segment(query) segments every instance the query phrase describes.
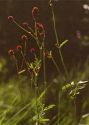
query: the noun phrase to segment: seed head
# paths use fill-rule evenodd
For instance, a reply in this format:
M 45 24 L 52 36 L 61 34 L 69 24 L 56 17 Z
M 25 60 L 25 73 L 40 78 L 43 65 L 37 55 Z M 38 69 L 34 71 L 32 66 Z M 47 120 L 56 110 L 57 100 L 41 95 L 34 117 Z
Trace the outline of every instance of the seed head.
M 28 27 L 30 25 L 26 22 L 24 22 L 22 23 L 23 27 Z
M 9 56 L 14 55 L 14 50 L 13 49 L 9 49 L 8 52 L 8 54 L 11 55 Z
M 29 38 L 25 35 L 22 35 L 21 38 L 24 42 L 25 41 Z
M 16 48 L 17 51 L 21 51 L 22 50 L 22 46 L 21 45 L 17 45 Z
M 45 36 L 44 27 L 42 23 L 36 23 L 37 30 L 39 35 L 41 36 L 39 37 L 44 37 Z
M 49 6 L 52 7 L 53 5 L 53 0 L 49 0 Z
M 33 7 L 32 12 L 32 16 L 35 21 L 38 15 L 39 15 L 39 11 L 38 7 Z
M 36 52 L 35 51 L 35 48 L 31 48 L 30 51 L 32 53 Z
M 45 29 L 44 28 L 43 24 L 41 23 L 36 23 L 36 27 L 41 30 Z
M 44 56 L 45 56 L 50 59 L 52 58 L 52 51 L 48 51 L 46 50 L 44 54 Z
M 14 17 L 12 16 L 8 16 L 8 20 L 11 22 L 13 22 L 14 21 Z

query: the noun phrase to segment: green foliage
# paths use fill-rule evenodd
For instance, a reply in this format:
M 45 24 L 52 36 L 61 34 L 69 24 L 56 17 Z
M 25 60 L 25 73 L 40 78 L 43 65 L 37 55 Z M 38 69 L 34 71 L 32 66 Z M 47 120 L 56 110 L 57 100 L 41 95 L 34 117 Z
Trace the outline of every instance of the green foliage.
M 67 44 L 68 40 L 63 41 L 60 45 L 60 49 L 61 48 L 66 45 L 64 44 Z
M 39 123 L 43 124 L 42 123 L 44 124 L 45 123 L 50 121 L 50 119 L 46 118 L 45 117 L 46 112 L 56 106 L 53 104 L 54 105 L 50 105 L 46 107 L 44 106 L 46 105 L 42 104 L 40 105 L 39 106 L 39 112 L 40 110 L 39 115 Z M 38 119 L 37 113 L 33 118 L 34 121 L 37 121 Z M 35 111 L 35 113 L 36 113 L 36 112 Z
M 0 85 L 0 124 L 3 125 L 20 125 L 22 123 L 23 125 L 25 121 L 25 124 L 33 124 L 36 120 L 37 122 L 36 105 L 33 89 L 32 91 L 30 87 L 29 88 L 29 84 L 26 84 L 26 82 L 27 80 L 23 77 L 19 79 L 15 77 L 11 80 L 5 85 L 5 83 Z M 49 119 L 44 117 L 46 116 L 45 115 L 47 111 L 55 106 L 56 105 L 50 105 L 46 107 L 44 106 L 46 105 L 42 104 L 42 99 L 45 93 L 46 92 L 42 92 L 40 96 L 37 99 L 39 103 L 38 102 L 39 112 L 39 118 L 40 116 L 39 121 L 42 125 L 43 124 L 49 121 Z M 22 82 L 24 82 L 23 84 L 22 86 Z M 33 114 L 33 119 L 32 117 Z
M 29 64 L 28 65 L 29 69 L 33 71 L 31 72 L 33 72 L 35 76 L 37 76 L 41 66 L 41 60 L 40 60 L 37 58 L 35 58 L 35 60 Z
M 71 98 L 73 98 L 78 94 L 80 93 L 80 90 L 85 88 L 86 84 L 88 81 L 82 81 L 76 82 L 72 81 L 71 83 L 67 84 L 64 86 L 62 88 L 63 92 L 65 89 L 65 91 L 68 90 L 70 92 L 68 93 Z

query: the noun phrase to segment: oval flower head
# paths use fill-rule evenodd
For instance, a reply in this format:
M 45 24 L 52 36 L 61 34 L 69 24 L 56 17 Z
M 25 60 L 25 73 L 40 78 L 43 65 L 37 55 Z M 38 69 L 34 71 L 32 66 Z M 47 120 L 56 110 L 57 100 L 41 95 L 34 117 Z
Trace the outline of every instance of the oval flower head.
M 13 49 L 9 49 L 8 52 L 8 54 L 11 55 L 9 56 L 14 55 L 14 50 Z
M 40 29 L 40 32 L 44 30 L 44 27 L 42 23 L 36 23 L 36 26 L 39 31 Z
M 39 35 L 40 37 L 44 37 L 45 36 L 45 32 L 44 27 L 42 23 L 36 23 L 36 27 Z
M 36 19 L 37 18 L 39 14 L 39 11 L 38 7 L 33 7 L 32 12 L 32 16 L 35 21 Z
M 25 41 L 29 38 L 25 35 L 22 35 L 21 38 L 24 42 Z
M 27 22 L 23 22 L 22 25 L 24 27 L 28 27 L 29 25 L 29 23 Z
M 13 22 L 14 21 L 14 17 L 12 16 L 8 16 L 8 18 L 9 22 Z
M 35 52 L 35 48 L 31 48 L 30 50 L 31 54 L 33 52 Z
M 16 48 L 17 51 L 21 51 L 22 50 L 22 46 L 21 45 L 17 45 Z

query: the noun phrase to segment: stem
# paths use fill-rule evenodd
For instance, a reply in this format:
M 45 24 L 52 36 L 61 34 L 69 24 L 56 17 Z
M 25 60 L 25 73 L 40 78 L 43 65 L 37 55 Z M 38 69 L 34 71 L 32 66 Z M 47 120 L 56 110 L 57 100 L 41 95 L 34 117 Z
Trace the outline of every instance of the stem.
M 45 30 L 43 30 L 44 35 L 43 40 L 42 44 L 43 42 L 43 65 L 44 77 L 44 90 L 46 90 L 47 83 L 46 78 L 46 65 L 45 60 L 46 62 L 45 57 Z M 46 94 L 45 92 L 44 101 L 45 101 Z
M 32 28 L 28 26 L 28 28 L 34 35 L 34 32 Z
M 27 70 L 29 66 L 25 58 L 25 56 L 23 52 L 21 50 L 22 58 L 23 56 L 23 61 L 24 61 L 27 67 Z
M 61 50 L 59 47 L 59 51 L 62 64 L 63 65 L 66 76 L 68 79 L 68 72 L 65 64 L 64 61 Z
M 43 70 L 44 74 L 44 91 L 46 88 L 46 73 L 45 60 L 45 55 L 44 57 L 45 49 L 45 30 L 43 28 L 43 32 L 44 36 L 42 42 L 42 46 L 39 45 L 40 42 L 38 38 L 37 33 L 36 20 L 35 21 L 35 30 L 36 40 L 39 47 L 40 53 L 40 59 L 43 58 L 43 68 L 44 72 Z M 42 50 L 43 48 L 43 52 Z M 42 53 L 42 54 L 41 55 L 41 53 Z M 43 56 L 43 57 L 42 58 L 42 56 Z
M 18 74 L 18 68 L 19 70 L 17 60 L 15 56 L 13 54 L 13 57 L 12 57 L 15 63 L 16 67 L 16 70 Z
M 58 95 L 58 125 L 60 124 L 59 121 L 60 123 L 61 113 L 61 109 L 60 111 L 61 107 L 61 104 L 62 106 L 61 101 L 61 90 L 59 90 Z
M 21 52 L 23 58 L 22 61 L 21 68 L 22 70 L 24 60 L 26 55 L 26 42 L 25 40 L 24 47 L 24 52 L 25 53 Z M 26 60 L 25 61 L 26 63 Z
M 43 66 L 44 80 L 44 90 L 46 90 L 46 73 L 45 60 L 45 55 L 44 57 L 45 49 L 45 41 L 44 43 L 45 37 L 45 31 L 43 29 L 44 36 L 41 44 L 40 45 L 40 41 L 38 37 L 37 31 L 36 20 L 35 21 L 35 31 L 36 41 L 40 51 L 40 61 L 42 58 L 43 62 Z M 37 108 L 38 120 L 37 125 L 40 125 L 39 120 L 39 112 L 37 98 L 37 93 L 39 90 L 39 86 L 38 88 L 36 83 L 35 85 L 36 91 L 35 89 L 36 93 L 35 91 L 36 97 L 36 104 Z M 45 96 L 44 97 L 45 99 Z
M 52 8 L 52 12 L 53 24 L 54 31 L 56 39 L 56 42 L 59 47 L 59 42 L 56 28 L 56 24 L 54 12 L 53 5 L 50 7 Z M 66 75 L 68 78 L 68 72 L 65 64 L 64 61 L 61 50 L 58 46 L 58 49 L 61 60 L 62 64 Z
M 42 56 L 43 49 L 42 51 L 42 47 L 40 47 L 40 59 L 41 61 L 43 54 Z
M 37 125 L 40 125 L 39 120 L 39 115 L 38 102 L 38 91 L 37 80 L 37 76 L 35 76 L 35 84 L 34 82 L 35 88 L 35 96 L 36 104 L 37 116 Z
M 74 106 L 75 110 L 74 108 L 75 111 L 74 112 L 75 122 L 77 123 L 76 115 L 77 115 L 76 103 L 76 95 L 74 98 Z
M 47 84 L 46 79 L 46 67 L 45 62 L 45 58 L 44 51 L 45 53 L 45 48 L 43 48 L 43 64 L 44 76 L 44 91 L 46 88 L 46 82 Z
M 26 42 L 25 40 L 24 47 L 24 56 L 26 56 Z
M 36 41 L 39 48 L 40 48 L 39 41 L 37 36 L 36 23 L 35 21 L 35 31 L 36 37 L 34 34 L 30 33 L 30 34 Z M 18 27 L 24 31 L 29 34 L 29 31 L 24 28 L 21 26 L 14 20 L 14 22 Z M 30 29 L 32 32 L 34 31 L 30 28 Z
M 59 74 L 60 74 L 60 70 L 56 62 L 53 57 L 53 55 L 51 58 L 53 62 L 53 63 L 55 66 Z
M 40 50 L 39 40 L 37 34 L 37 32 L 36 21 L 35 22 L 35 29 L 36 41 L 39 48 Z
M 21 29 L 24 31 L 29 34 L 29 31 L 28 31 L 24 28 L 21 26 L 14 20 L 13 22 Z M 36 39 L 34 35 L 30 33 L 31 36 L 36 40 Z
M 31 88 L 32 90 L 33 80 L 33 74 L 31 74 Z

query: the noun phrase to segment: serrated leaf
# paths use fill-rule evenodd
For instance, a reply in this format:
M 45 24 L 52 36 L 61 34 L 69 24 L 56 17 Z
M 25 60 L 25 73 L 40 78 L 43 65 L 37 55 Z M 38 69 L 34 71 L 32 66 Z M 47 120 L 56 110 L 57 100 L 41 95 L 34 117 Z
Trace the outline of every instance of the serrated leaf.
M 65 40 L 65 41 L 61 43 L 59 47 L 62 48 L 68 41 L 69 40 Z

